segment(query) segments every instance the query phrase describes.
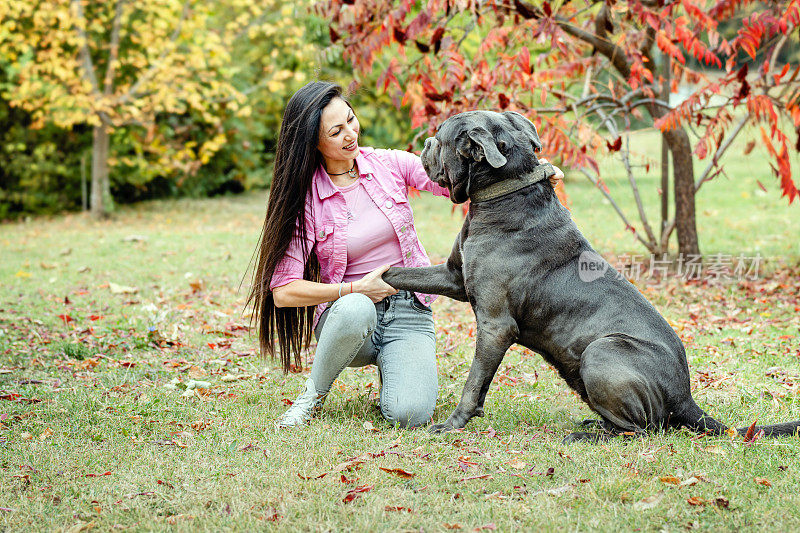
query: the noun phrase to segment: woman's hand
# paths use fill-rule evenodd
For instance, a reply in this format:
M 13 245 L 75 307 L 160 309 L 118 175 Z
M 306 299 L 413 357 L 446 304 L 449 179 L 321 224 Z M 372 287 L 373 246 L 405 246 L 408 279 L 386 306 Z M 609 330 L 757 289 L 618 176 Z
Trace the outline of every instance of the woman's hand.
M 560 180 L 564 180 L 564 173 L 559 168 L 554 165 L 552 165 L 556 173 L 556 174 L 549 178 L 551 185 L 555 188 Z M 541 163 L 548 163 L 548 160 L 544 158 L 537 160 Z
M 367 274 L 359 280 L 353 282 L 353 292 L 363 293 L 370 298 L 375 304 L 387 297 L 399 292 L 381 279 L 382 275 L 391 265 L 384 265 Z

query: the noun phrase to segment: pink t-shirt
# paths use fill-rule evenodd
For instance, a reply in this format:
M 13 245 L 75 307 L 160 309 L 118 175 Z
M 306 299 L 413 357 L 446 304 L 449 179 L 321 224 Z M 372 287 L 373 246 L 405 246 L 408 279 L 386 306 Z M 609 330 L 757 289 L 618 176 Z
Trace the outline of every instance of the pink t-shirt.
M 379 208 L 366 192 L 359 181 L 347 187 L 337 187 L 344 196 L 347 206 L 348 223 L 347 246 L 347 265 L 344 275 L 343 282 L 355 281 L 382 265 L 403 266 L 402 253 L 397 236 L 388 218 Z
M 349 226 L 346 213 L 347 205 L 344 196 L 332 182 L 321 164 L 315 172 L 312 185 L 308 192 L 302 214 L 307 231 L 304 239 L 297 229 L 283 259 L 277 265 L 270 281 L 270 289 L 285 285 L 295 280 L 303 279 L 304 268 L 309 254 L 315 247 L 320 266 L 320 274 L 322 283 L 335 284 L 342 283 L 347 266 L 347 249 Z M 391 224 L 401 247 L 403 267 L 418 267 L 430 265 L 430 261 L 417 235 L 407 191 L 408 187 L 431 192 L 438 196 L 450 196 L 447 189 L 431 181 L 424 170 L 419 157 L 407 152 L 392 150 L 378 150 L 362 147 L 356 161 L 361 177 L 361 185 Z M 436 295 L 415 293 L 420 302 L 429 305 L 435 299 Z M 316 325 L 321 314 L 330 303 L 326 302 L 317 306 L 313 324 Z

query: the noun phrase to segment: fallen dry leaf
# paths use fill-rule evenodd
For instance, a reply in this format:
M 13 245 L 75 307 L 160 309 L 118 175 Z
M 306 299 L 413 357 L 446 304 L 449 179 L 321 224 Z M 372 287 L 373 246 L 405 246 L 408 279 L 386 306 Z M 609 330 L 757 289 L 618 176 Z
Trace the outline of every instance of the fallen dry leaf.
M 691 477 L 681 482 L 680 485 L 682 487 L 687 486 L 691 486 L 696 485 L 701 480 L 694 476 Z
M 305 476 L 301 474 L 297 474 L 301 479 L 305 480 L 320 479 L 325 477 L 325 476 L 329 473 L 325 472 L 316 476 Z
M 193 364 L 188 370 L 188 374 L 190 378 L 197 379 L 207 375 L 207 372 L 203 369 Z
M 660 503 L 663 498 L 663 493 L 659 493 L 645 498 L 633 504 L 633 508 L 638 511 L 651 509 L 655 507 Z
M 695 496 L 694 496 L 687 499 L 687 503 L 694 506 L 701 506 L 706 504 L 706 501 L 702 498 Z
M 140 290 L 136 287 L 119 285 L 113 282 L 109 282 L 108 284 L 110 291 L 114 294 L 135 294 Z
M 716 445 L 711 445 L 706 447 L 705 446 L 704 450 L 709 453 L 721 455 L 726 455 L 726 453 L 720 446 Z
M 416 475 L 405 470 L 398 468 L 391 469 L 382 467 L 379 467 L 379 469 L 385 472 L 399 476 L 404 478 L 409 479 Z
M 712 500 L 706 500 L 700 497 L 695 496 L 687 499 L 687 503 L 694 506 L 715 505 L 722 509 L 727 509 L 729 506 L 729 501 L 726 497 L 720 496 L 716 497 Z
M 376 428 L 374 426 L 371 422 L 367 421 L 363 423 L 363 428 L 368 431 L 374 432 L 378 432 L 380 431 Z
M 361 469 L 364 461 L 358 460 L 351 460 L 340 464 L 336 466 L 333 470 L 337 472 L 341 472 Z
M 482 474 L 484 475 L 479 475 L 475 476 L 467 477 L 460 479 L 459 482 L 468 481 L 468 480 L 487 479 L 491 479 L 494 477 L 490 474 Z
M 765 478 L 756 477 L 755 480 L 756 483 L 767 487 L 772 487 L 772 485 L 770 481 Z
M 659 478 L 662 483 L 673 485 L 678 485 L 681 483 L 679 478 L 672 476 L 663 476 Z
M 413 510 L 407 507 L 397 506 L 386 506 L 385 505 L 384 510 L 388 512 L 402 512 L 404 511 L 409 513 L 413 513 Z
M 354 488 L 348 491 L 342 501 L 345 503 L 349 503 L 360 496 L 363 493 L 370 491 L 374 487 L 371 485 L 362 485 Z
M 531 495 L 534 496 L 542 494 L 546 494 L 552 496 L 563 494 L 567 492 L 571 492 L 573 490 L 573 486 L 570 484 L 550 489 L 540 491 L 532 493 Z
M 721 508 L 728 508 L 729 506 L 729 501 L 726 497 L 722 496 L 719 496 L 714 498 L 713 503 L 714 504 Z
M 525 462 L 520 460 L 520 459 L 516 459 L 508 463 L 511 468 L 518 469 L 518 470 L 527 468 L 528 466 L 529 465 Z

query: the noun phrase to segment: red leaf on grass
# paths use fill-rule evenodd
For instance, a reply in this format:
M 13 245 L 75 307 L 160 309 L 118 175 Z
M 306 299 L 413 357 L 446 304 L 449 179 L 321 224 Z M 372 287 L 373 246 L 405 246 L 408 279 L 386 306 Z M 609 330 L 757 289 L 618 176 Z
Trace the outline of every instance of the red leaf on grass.
M 404 478 L 409 479 L 416 475 L 400 468 L 388 469 L 390 468 L 379 467 L 379 469 L 385 472 L 399 476 Z
M 56 316 L 66 323 L 73 322 L 74 320 L 70 315 L 66 314 L 61 314 Z
M 747 442 L 752 442 L 754 439 L 756 422 L 754 419 L 754 421 L 750 426 L 744 436 L 744 442 L 749 443 Z
M 304 476 L 298 473 L 297 476 L 304 480 L 320 479 L 325 477 L 325 476 L 329 473 L 325 472 L 316 476 Z
M 400 512 L 404 511 L 409 513 L 413 513 L 413 510 L 407 507 L 397 506 L 386 506 L 385 505 L 384 510 L 388 512 Z
M 687 503 L 694 506 L 702 506 L 706 504 L 706 502 L 703 498 L 696 496 L 694 496 L 687 499 Z
M 487 479 L 491 479 L 493 476 L 490 474 L 482 474 L 484 475 L 479 475 L 475 476 L 467 477 L 460 479 L 459 482 L 468 481 L 468 480 Z
M 348 491 L 342 501 L 345 503 L 349 503 L 360 496 L 363 493 L 368 492 L 374 487 L 371 485 L 362 485 L 354 488 Z

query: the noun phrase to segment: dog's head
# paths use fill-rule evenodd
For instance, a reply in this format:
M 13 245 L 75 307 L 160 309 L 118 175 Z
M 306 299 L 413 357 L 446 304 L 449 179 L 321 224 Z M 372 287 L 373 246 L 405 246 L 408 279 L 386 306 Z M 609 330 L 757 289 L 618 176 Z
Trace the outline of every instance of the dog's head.
M 471 192 L 483 188 L 492 183 L 530 171 L 538 164 L 535 153 L 543 148 L 534 124 L 521 114 L 514 112 L 470 111 L 455 115 L 444 121 L 435 136 L 427 139 L 421 157 L 424 168 L 433 181 L 449 189 L 451 201 L 461 203 L 467 200 Z

